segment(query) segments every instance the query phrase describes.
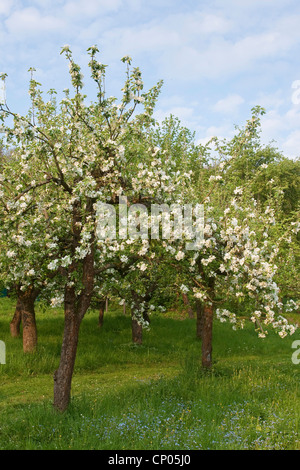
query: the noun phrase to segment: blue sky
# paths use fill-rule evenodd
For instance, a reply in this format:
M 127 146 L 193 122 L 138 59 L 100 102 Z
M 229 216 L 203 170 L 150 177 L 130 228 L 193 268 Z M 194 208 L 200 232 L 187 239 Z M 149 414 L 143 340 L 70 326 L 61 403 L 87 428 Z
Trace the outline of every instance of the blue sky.
M 109 65 L 106 88 L 108 95 L 119 95 L 124 79 L 124 67 L 120 60 L 125 54 L 133 57 L 133 65 L 141 68 L 146 88 L 150 88 L 160 79 L 164 79 L 164 86 L 157 105 L 155 117 L 160 120 L 171 113 L 180 118 L 183 125 L 196 132 L 196 141 L 204 143 L 212 136 L 230 138 L 235 130 L 235 125 L 242 126 L 251 115 L 251 108 L 256 105 L 264 106 L 266 113 L 262 120 L 262 140 L 266 143 L 274 140 L 277 147 L 289 158 L 300 156 L 300 0 L 184 0 L 0 0 L 0 72 L 7 72 L 7 103 L 14 112 L 25 113 L 29 105 L 28 97 L 29 67 L 36 68 L 35 79 L 42 83 L 44 91 L 54 88 L 59 92 L 70 85 L 67 64 L 60 52 L 62 45 L 69 44 L 75 59 L 87 74 L 85 81 L 89 95 L 93 99 L 91 84 L 88 76 L 86 48 L 97 43 L 100 50 L 99 61 Z

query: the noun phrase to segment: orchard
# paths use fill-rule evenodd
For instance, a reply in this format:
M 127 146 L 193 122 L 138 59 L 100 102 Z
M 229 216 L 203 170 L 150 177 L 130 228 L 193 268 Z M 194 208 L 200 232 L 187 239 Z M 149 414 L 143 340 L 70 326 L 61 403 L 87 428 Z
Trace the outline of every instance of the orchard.
M 2 131 L 0 170 L 0 283 L 16 301 L 15 317 L 6 319 L 13 335 L 18 335 L 22 324 L 23 354 L 37 354 L 38 334 L 35 315 L 36 300 L 41 299 L 51 307 L 62 306 L 64 310 L 64 327 L 59 366 L 54 372 L 54 408 L 61 413 L 68 408 L 81 324 L 90 308 L 101 306 L 103 314 L 105 299 L 111 296 L 130 310 L 132 324 L 132 339 L 136 345 L 142 344 L 142 330 L 151 328 L 151 313 L 158 310 L 162 316 L 178 296 L 183 297 L 197 318 L 197 334 L 201 342 L 201 363 L 204 371 L 212 370 L 214 361 L 212 350 L 214 320 L 230 323 L 237 331 L 249 321 L 261 342 L 272 328 L 283 338 L 294 333 L 297 327 L 287 319 L 288 313 L 299 309 L 299 161 L 290 161 L 274 149 L 260 143 L 260 118 L 264 111 L 261 107 L 253 107 L 251 117 L 230 142 L 213 139 L 205 146 L 195 143 L 194 135 L 172 115 L 160 124 L 152 117 L 163 82 L 145 92 L 140 68 L 132 66 L 132 58 L 123 57 L 125 79 L 121 99 L 107 97 L 106 66 L 98 61 L 99 49 L 94 45 L 87 50 L 91 78 L 94 82 L 97 99 L 91 102 L 85 94 L 82 72 L 67 45 L 61 49 L 69 65 L 71 89 L 64 90 L 64 98 L 57 104 L 54 90 L 50 90 L 48 99 L 43 93 L 32 72 L 29 89 L 31 107 L 24 117 L 9 108 L 9 98 L 1 106 Z M 1 80 L 10 80 L 4 73 Z

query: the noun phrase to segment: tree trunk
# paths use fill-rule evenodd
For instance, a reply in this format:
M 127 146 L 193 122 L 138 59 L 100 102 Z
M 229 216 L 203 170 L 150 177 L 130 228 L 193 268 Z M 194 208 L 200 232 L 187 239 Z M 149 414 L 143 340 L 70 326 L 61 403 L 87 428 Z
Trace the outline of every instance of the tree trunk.
M 18 296 L 16 307 L 15 310 L 14 315 L 11 322 L 10 323 L 10 332 L 12 337 L 19 337 L 20 333 L 20 329 L 22 318 L 21 302 Z
M 142 344 L 142 326 L 132 315 L 132 340 L 134 344 Z
M 202 339 L 203 329 L 203 323 L 204 319 L 203 312 L 203 303 L 201 302 L 197 299 L 196 304 L 196 337 L 200 339 Z
M 202 367 L 208 369 L 212 368 L 212 340 L 213 318 L 213 306 L 205 304 L 203 310 L 203 318 L 202 341 Z
M 63 339 L 60 361 L 58 369 L 54 372 L 54 408 L 63 413 L 67 408 L 69 404 L 71 392 L 71 385 L 75 362 L 81 321 L 75 306 L 76 296 L 73 291 L 73 296 L 69 293 L 65 299 L 65 321 Z
M 19 290 L 18 295 L 20 302 L 20 306 L 22 314 L 23 336 L 23 349 L 24 353 L 30 353 L 35 351 L 37 346 L 37 331 L 35 313 L 34 304 L 37 297 L 39 293 L 39 291 L 31 286 L 24 292 Z
M 54 401 L 53 406 L 57 411 L 64 412 L 67 408 L 69 404 L 71 393 L 71 385 L 77 350 L 79 333 L 81 322 L 91 302 L 94 282 L 93 255 L 93 249 L 92 253 L 86 257 L 84 264 L 83 275 L 84 283 L 86 287 L 80 295 L 76 296 L 74 287 L 66 287 L 64 304 L 65 314 L 65 321 L 63 339 L 60 361 L 58 369 L 54 372 Z
M 105 300 L 101 301 L 100 300 L 99 307 L 99 317 L 98 326 L 101 328 L 103 325 L 104 318 L 105 306 Z
M 71 393 L 71 385 L 75 362 L 79 335 L 80 325 L 83 318 L 91 303 L 94 287 L 94 278 L 95 274 L 94 267 L 94 234 L 92 234 L 90 241 L 90 250 L 83 260 L 79 261 L 73 261 L 69 268 L 69 275 L 70 277 L 76 272 L 82 271 L 82 289 L 80 294 L 76 294 L 75 287 L 66 285 L 64 297 L 64 305 L 65 321 L 63 339 L 60 361 L 58 369 L 54 372 L 54 399 L 53 406 L 57 411 L 64 412 L 67 408 L 69 404 Z M 72 223 L 73 239 L 73 255 L 80 242 L 80 223 L 82 216 L 80 201 L 76 201 L 73 207 L 73 219 Z M 86 214 L 93 214 L 93 199 L 88 199 L 86 206 Z
M 192 319 L 194 318 L 194 315 L 193 310 L 190 305 L 189 303 L 188 296 L 184 293 L 182 293 L 182 296 L 184 304 L 187 308 L 189 318 Z

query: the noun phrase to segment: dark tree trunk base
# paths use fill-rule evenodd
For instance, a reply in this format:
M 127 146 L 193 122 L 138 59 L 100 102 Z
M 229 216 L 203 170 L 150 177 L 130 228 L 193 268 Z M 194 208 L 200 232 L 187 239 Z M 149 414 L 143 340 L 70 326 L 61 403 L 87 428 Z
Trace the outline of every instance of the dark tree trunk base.
M 198 299 L 196 302 L 196 336 L 198 339 L 202 339 L 203 331 L 204 316 L 203 313 L 204 307 L 202 303 Z
M 103 325 L 104 319 L 104 315 L 106 303 L 105 300 L 104 301 L 100 301 L 99 305 L 99 309 L 98 326 L 101 328 Z
M 188 315 L 189 318 L 192 319 L 194 318 L 194 313 L 192 307 L 191 307 L 189 302 L 188 297 L 185 293 L 182 293 L 182 297 L 184 304 L 185 305 L 187 309 Z
M 75 313 L 65 318 L 65 323 L 63 340 L 59 367 L 54 374 L 54 401 L 53 406 L 57 411 L 64 412 L 69 405 L 71 393 L 71 385 L 72 379 L 76 356 L 79 335 L 80 321 Z
M 142 325 L 138 323 L 136 319 L 132 318 L 132 340 L 134 344 L 142 345 Z
M 23 337 L 23 349 L 24 353 L 31 353 L 35 351 L 37 346 L 37 330 L 35 314 L 34 304 L 39 292 L 33 288 L 30 288 L 23 292 L 19 291 L 20 306 L 22 313 Z
M 209 305 L 204 305 L 203 314 L 203 319 L 202 342 L 202 367 L 206 369 L 211 369 L 212 365 L 212 340 L 213 318 L 213 306 Z
M 21 303 L 19 298 L 18 297 L 14 315 L 10 323 L 10 332 L 12 337 L 16 338 L 20 336 L 20 329 L 22 320 L 22 316 Z
M 64 310 L 65 318 L 63 339 L 59 366 L 54 375 L 54 396 L 53 405 L 54 409 L 60 412 L 64 412 L 67 408 L 69 404 L 71 396 L 71 386 L 76 357 L 81 322 L 91 303 L 94 286 L 94 254 L 93 239 L 91 249 L 82 262 L 82 283 L 84 288 L 81 293 L 77 296 L 74 286 L 66 286 L 64 296 Z M 77 206 L 75 207 L 73 217 L 74 227 L 81 216 Z M 88 206 L 91 211 L 92 208 L 92 200 L 89 200 Z M 75 266 L 72 265 L 71 273 L 75 270 Z M 77 228 L 75 228 L 76 235 L 78 237 Z

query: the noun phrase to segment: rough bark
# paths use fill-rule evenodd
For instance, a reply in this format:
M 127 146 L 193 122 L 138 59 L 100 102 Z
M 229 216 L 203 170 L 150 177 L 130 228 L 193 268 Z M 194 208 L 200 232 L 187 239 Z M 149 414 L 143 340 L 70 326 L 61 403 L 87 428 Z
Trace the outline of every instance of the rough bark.
M 202 341 L 202 367 L 208 369 L 212 368 L 212 341 L 213 319 L 213 306 L 211 305 L 205 304 L 203 310 L 203 318 Z
M 103 325 L 104 320 L 105 304 L 105 300 L 99 302 L 99 313 L 98 326 L 101 328 Z
M 71 391 L 71 385 L 75 362 L 81 321 L 76 308 L 76 297 L 74 292 L 67 292 L 65 296 L 65 319 L 64 330 L 60 361 L 58 369 L 54 372 L 54 402 L 53 404 L 55 409 L 62 412 L 66 410 L 69 404 Z
M 69 275 L 82 270 L 82 289 L 80 295 L 76 294 L 75 287 L 66 285 L 64 297 L 64 309 L 65 319 L 64 330 L 60 361 L 58 369 L 54 373 L 54 400 L 53 405 L 56 410 L 63 413 L 69 405 L 71 393 L 71 386 L 77 351 L 80 326 L 83 318 L 91 303 L 94 287 L 94 277 L 95 273 L 94 266 L 94 238 L 92 235 L 91 240 L 90 251 L 83 260 L 72 263 L 69 269 Z M 72 223 L 73 239 L 73 255 L 80 240 L 80 222 L 82 215 L 79 201 L 76 201 L 73 207 L 73 219 Z M 92 214 L 93 201 L 91 198 L 87 203 L 86 210 L 86 214 Z
M 19 298 L 18 297 L 15 310 L 14 315 L 10 323 L 10 332 L 12 337 L 19 337 L 20 335 L 20 329 L 22 318 L 21 302 Z
M 142 326 L 132 315 L 132 340 L 134 344 L 142 344 Z
M 197 338 L 202 339 L 203 329 L 203 323 L 204 319 L 203 314 L 203 304 L 198 299 L 196 302 L 196 336 Z
M 202 357 L 202 367 L 205 369 L 211 369 L 212 365 L 212 350 L 213 328 L 213 314 L 214 310 L 215 288 L 215 279 L 212 277 L 206 277 L 203 271 L 203 267 L 199 258 L 198 261 L 198 271 L 200 275 L 205 281 L 207 288 L 207 292 L 209 300 L 202 304 L 202 303 L 197 301 L 197 337 L 199 333 L 201 339 Z
M 18 290 L 18 296 L 20 303 L 20 307 L 22 315 L 23 335 L 23 349 L 24 353 L 30 353 L 35 351 L 37 346 L 37 328 L 36 324 L 35 311 L 34 307 L 35 301 L 40 291 L 31 286 L 25 291 Z
M 193 310 L 190 305 L 188 298 L 188 296 L 184 293 L 182 293 L 182 297 L 184 304 L 187 308 L 189 318 L 192 319 L 194 318 L 194 314 Z
M 94 282 L 94 267 L 93 269 L 94 256 L 93 249 L 92 251 L 85 259 L 83 269 L 83 281 L 84 289 L 78 298 L 73 287 L 66 287 L 64 305 L 65 321 L 63 339 L 60 361 L 58 369 L 54 372 L 54 407 L 57 411 L 64 412 L 69 405 L 71 393 L 71 385 L 75 362 L 77 350 L 80 326 L 82 320 L 91 302 Z

